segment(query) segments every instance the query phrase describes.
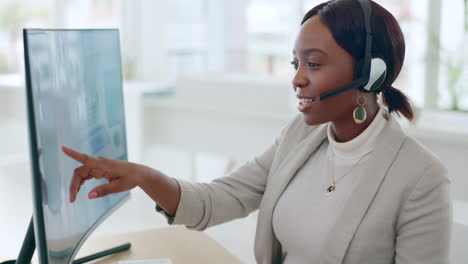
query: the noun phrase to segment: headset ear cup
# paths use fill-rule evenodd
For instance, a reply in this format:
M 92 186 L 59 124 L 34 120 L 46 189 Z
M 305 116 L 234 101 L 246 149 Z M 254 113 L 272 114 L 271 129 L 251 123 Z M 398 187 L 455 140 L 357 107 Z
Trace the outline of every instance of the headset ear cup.
M 370 91 L 375 91 L 381 86 L 385 79 L 387 66 L 386 65 L 385 61 L 380 58 L 373 58 L 371 62 L 371 66 L 369 77 L 369 81 L 367 85 L 365 86 L 365 90 Z
M 386 69 L 381 75 L 375 82 L 372 86 L 371 89 L 371 91 L 374 91 L 379 89 L 383 83 L 386 77 Z

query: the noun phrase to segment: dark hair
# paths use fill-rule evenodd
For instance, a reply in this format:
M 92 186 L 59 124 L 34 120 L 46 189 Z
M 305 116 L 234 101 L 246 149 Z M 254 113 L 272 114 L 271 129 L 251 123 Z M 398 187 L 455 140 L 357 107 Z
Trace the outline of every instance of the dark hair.
M 401 113 L 409 120 L 413 120 L 414 114 L 409 98 L 399 90 L 393 87 L 392 84 L 395 80 L 400 72 L 403 64 L 405 53 L 405 42 L 403 34 L 399 25 L 394 16 L 383 7 L 370 0 L 372 6 L 371 27 L 373 36 L 372 53 L 372 58 L 381 58 L 387 63 L 387 71 L 386 78 L 381 86 L 376 93 L 383 92 L 383 103 L 388 107 L 389 112 L 395 111 Z M 318 5 L 306 13 L 300 25 L 306 22 L 309 18 L 317 14 L 323 23 L 328 27 L 337 43 L 355 58 L 357 63 L 364 58 L 364 54 L 365 38 L 366 34 L 365 30 L 363 12 L 357 0 L 333 0 Z

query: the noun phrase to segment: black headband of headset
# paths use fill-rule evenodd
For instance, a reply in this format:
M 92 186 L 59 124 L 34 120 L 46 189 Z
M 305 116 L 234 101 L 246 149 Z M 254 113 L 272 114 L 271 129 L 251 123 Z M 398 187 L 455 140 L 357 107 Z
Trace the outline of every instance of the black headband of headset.
M 362 67 L 359 72 L 358 79 L 347 85 L 335 90 L 320 96 L 318 100 L 324 100 L 340 93 L 354 88 L 358 88 L 363 92 L 368 93 L 374 91 L 369 91 L 363 88 L 369 81 L 370 73 L 372 44 L 371 18 L 372 8 L 371 4 L 369 0 L 357 0 L 361 7 L 363 14 L 366 33 L 365 47 L 365 51 L 363 60 Z
M 358 0 L 363 12 L 366 34 L 365 50 L 364 59 L 364 63 L 363 68 L 361 72 L 361 78 L 365 77 L 365 78 L 369 79 L 370 67 L 372 56 L 371 51 L 372 53 L 372 41 L 371 18 L 371 14 L 372 8 L 370 2 L 367 0 Z

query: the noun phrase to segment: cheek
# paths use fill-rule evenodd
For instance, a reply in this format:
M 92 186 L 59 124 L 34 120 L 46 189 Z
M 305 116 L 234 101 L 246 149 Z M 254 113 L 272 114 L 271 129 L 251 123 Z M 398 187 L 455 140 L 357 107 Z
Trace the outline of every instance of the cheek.
M 352 82 L 354 78 L 354 74 L 351 67 L 346 67 L 343 65 L 330 65 L 316 72 L 315 76 L 311 76 L 317 83 L 317 87 L 320 87 L 321 90 L 326 92 L 331 91 L 346 85 Z
M 319 101 L 310 109 L 312 110 L 304 115 L 304 122 L 310 125 L 316 125 L 328 122 L 346 114 L 353 110 L 354 105 L 353 100 L 356 91 L 352 89 L 335 96 L 331 97 L 323 101 Z M 353 78 L 349 74 L 339 73 L 341 71 L 326 70 L 324 69 L 320 71 L 311 72 L 309 76 L 310 84 L 309 89 L 311 89 L 310 94 L 319 95 L 332 91 L 345 85 L 352 82 Z
M 331 68 L 321 69 L 310 73 L 309 77 L 311 85 L 309 86 L 314 89 L 316 94 L 324 94 L 328 92 L 332 91 L 345 85 L 351 81 L 348 76 L 343 76 L 343 74 L 338 71 Z

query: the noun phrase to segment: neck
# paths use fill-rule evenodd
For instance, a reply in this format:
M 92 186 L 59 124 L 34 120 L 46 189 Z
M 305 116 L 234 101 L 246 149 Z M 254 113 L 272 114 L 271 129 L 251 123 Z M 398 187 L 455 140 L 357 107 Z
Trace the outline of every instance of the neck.
M 335 140 L 338 142 L 345 142 L 349 141 L 353 139 L 363 132 L 371 123 L 375 117 L 379 109 L 376 101 L 372 101 L 372 103 L 368 102 L 364 107 L 367 113 L 367 117 L 365 121 L 360 124 L 355 124 L 352 114 L 347 114 L 343 119 L 337 120 L 331 122 L 332 128 L 334 130 Z

